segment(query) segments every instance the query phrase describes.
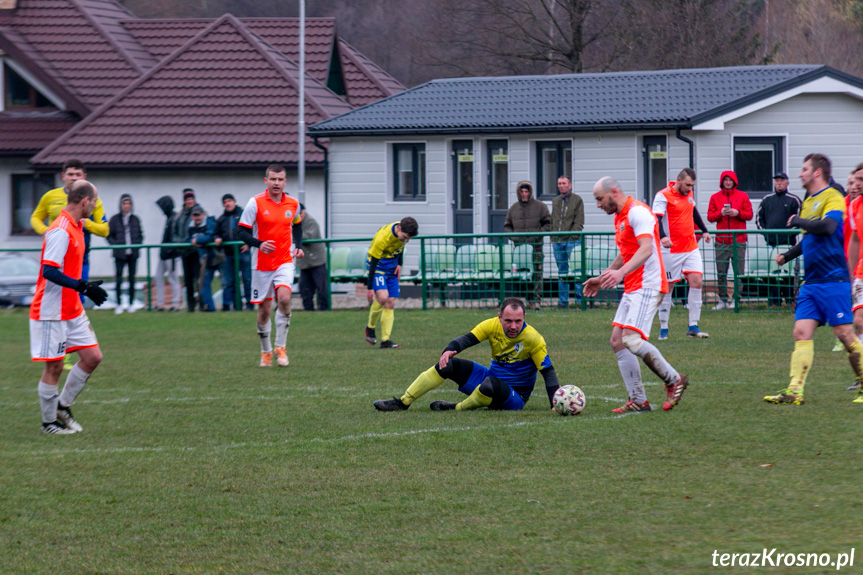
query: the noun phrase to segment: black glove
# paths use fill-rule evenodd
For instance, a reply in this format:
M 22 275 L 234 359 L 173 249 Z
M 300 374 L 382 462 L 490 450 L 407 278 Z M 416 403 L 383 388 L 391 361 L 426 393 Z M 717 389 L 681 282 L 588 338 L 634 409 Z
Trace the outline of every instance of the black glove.
M 99 287 L 103 282 L 100 280 L 89 282 L 82 279 L 79 282 L 76 291 L 83 294 L 94 302 L 96 306 L 101 306 L 106 300 L 108 296 L 107 292 L 103 288 Z

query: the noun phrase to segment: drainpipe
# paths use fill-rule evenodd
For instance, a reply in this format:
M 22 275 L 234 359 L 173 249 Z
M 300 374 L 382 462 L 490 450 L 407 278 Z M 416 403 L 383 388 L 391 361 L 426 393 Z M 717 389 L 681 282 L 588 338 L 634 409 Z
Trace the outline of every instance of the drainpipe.
M 317 136 L 313 136 L 313 144 L 318 148 L 322 150 L 324 154 L 324 198 L 325 202 L 324 207 L 324 237 L 330 237 L 329 222 L 329 199 L 328 195 L 329 187 L 329 171 L 328 148 L 320 144 Z
M 689 168 L 694 169 L 694 144 L 693 140 L 681 135 L 681 130 L 678 126 L 676 129 L 676 138 L 688 144 L 689 148 Z

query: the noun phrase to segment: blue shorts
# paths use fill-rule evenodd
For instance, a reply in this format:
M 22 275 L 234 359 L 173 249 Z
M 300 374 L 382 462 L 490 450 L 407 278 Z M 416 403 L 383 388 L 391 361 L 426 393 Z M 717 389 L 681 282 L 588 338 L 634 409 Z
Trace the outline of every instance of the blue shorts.
M 497 377 L 490 369 L 473 361 L 473 370 L 467 382 L 459 388 L 459 391 L 469 396 L 482 382 L 489 375 Z M 526 401 L 510 386 L 510 396 L 501 404 L 490 406 L 490 409 L 501 410 L 520 410 L 524 408 Z
M 854 322 L 851 304 L 851 284 L 847 282 L 832 282 L 819 284 L 803 284 L 799 290 L 796 307 L 795 320 L 811 319 L 818 321 L 821 325 L 828 323 L 832 326 L 847 324 Z
M 375 272 L 373 280 L 373 290 L 376 291 L 386 289 L 388 292 L 388 296 L 396 298 L 400 296 L 399 281 L 395 274 L 385 274 Z

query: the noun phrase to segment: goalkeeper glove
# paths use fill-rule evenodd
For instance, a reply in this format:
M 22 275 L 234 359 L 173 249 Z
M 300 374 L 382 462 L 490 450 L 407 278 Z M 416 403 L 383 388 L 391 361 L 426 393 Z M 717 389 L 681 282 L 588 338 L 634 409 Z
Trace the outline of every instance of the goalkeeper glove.
M 99 287 L 103 282 L 100 280 L 88 282 L 82 279 L 79 282 L 76 288 L 77 291 L 83 294 L 94 302 L 96 306 L 100 306 L 107 300 L 107 293 L 103 288 Z

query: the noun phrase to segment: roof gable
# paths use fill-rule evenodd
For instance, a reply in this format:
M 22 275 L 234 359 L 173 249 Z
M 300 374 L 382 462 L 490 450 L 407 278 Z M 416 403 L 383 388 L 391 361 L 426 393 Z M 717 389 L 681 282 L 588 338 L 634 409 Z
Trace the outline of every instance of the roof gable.
M 741 67 L 615 73 L 436 80 L 310 127 L 309 133 L 322 136 L 372 134 L 487 132 L 568 131 L 606 129 L 685 128 L 783 91 L 826 74 L 863 88 L 863 81 L 824 66 L 753 66 Z
M 273 162 L 295 164 L 298 156 L 297 114 L 298 70 L 295 63 L 250 31 L 236 18 L 226 15 L 212 23 L 86 119 L 32 159 L 34 165 L 57 165 L 73 154 L 90 166 L 206 166 L 221 167 L 258 165 Z M 350 106 L 315 80 L 306 78 L 306 117 L 310 123 L 349 111 Z M 310 163 L 322 161 L 322 153 L 307 140 L 306 157 Z

